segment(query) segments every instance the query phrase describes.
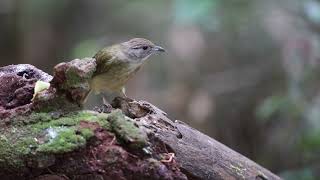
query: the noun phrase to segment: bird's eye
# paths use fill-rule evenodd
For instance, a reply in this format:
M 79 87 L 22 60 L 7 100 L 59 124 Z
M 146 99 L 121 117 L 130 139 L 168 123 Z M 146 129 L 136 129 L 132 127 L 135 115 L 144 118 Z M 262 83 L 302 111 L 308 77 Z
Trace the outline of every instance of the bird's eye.
M 150 47 L 146 46 L 143 46 L 142 49 L 144 50 L 146 50 Z

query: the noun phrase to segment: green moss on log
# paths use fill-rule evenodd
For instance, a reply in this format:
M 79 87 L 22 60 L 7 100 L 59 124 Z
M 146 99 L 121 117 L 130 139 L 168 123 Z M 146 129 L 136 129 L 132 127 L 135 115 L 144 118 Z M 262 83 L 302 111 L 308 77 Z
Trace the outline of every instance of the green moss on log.
M 47 143 L 39 145 L 39 147 L 37 149 L 38 152 L 51 153 L 57 154 L 62 153 L 70 152 L 80 148 L 81 147 L 85 146 L 86 142 L 86 139 L 81 134 L 77 134 L 75 129 L 71 128 L 69 128 L 56 133 L 58 133 L 58 135 L 57 136 L 49 140 Z
M 8 137 L 5 135 L 1 135 L 0 140 L 0 167 L 6 169 L 14 168 L 19 169 L 25 167 L 25 163 L 23 159 L 23 157 L 24 157 L 30 154 L 37 145 L 37 143 L 35 139 L 31 137 L 29 137 L 21 138 L 15 141 L 8 135 Z
M 94 136 L 94 133 L 91 129 L 87 128 L 82 128 L 81 130 L 80 128 L 80 132 L 83 137 L 87 140 Z
M 48 113 L 37 113 L 30 115 L 34 118 L 37 119 L 37 123 L 30 125 L 32 127 L 33 131 L 37 132 L 41 131 L 50 127 L 59 127 L 63 126 L 67 127 L 74 126 L 78 125 L 81 121 L 95 122 L 99 123 L 100 126 L 106 129 L 110 129 L 110 126 L 108 120 L 107 122 L 108 114 L 102 113 L 96 113 L 89 111 L 80 111 L 78 112 L 72 113 L 62 117 L 58 118 L 54 118 L 52 114 Z
M 138 128 L 133 121 L 129 118 L 124 115 L 121 110 L 115 110 L 109 115 L 108 119 L 110 123 L 111 129 L 117 136 L 120 140 L 121 141 L 127 144 L 132 148 L 136 149 L 140 149 L 146 146 L 147 145 L 147 141 L 148 139 L 146 134 Z
M 2 126 L 0 129 L 1 136 L 0 137 L 0 168 L 15 169 L 26 167 L 26 158 L 31 156 L 36 158 L 37 153 L 41 153 L 52 154 L 70 152 L 78 148 L 85 146 L 87 140 L 91 138 L 94 134 L 90 129 L 86 128 L 82 129 L 79 125 L 81 121 L 96 122 L 103 128 L 110 129 L 109 123 L 107 120 L 108 114 L 91 112 L 92 111 L 81 111 L 73 113 L 67 114 L 61 117 L 56 117 L 55 113 L 46 113 L 42 112 L 38 113 L 33 113 L 28 116 L 22 116 L 11 119 L 12 124 L 7 126 Z M 49 132 L 50 128 L 52 130 L 56 130 L 56 137 L 50 137 Z
M 129 118 L 124 115 L 121 110 L 115 110 L 109 114 L 93 112 L 94 111 L 79 111 L 63 115 L 55 113 L 47 113 L 45 112 L 33 113 L 28 116 L 22 116 L 11 119 L 12 124 L 5 126 L 1 126 L 0 131 L 0 168 L 9 169 L 9 170 L 13 169 L 26 168 L 29 160 L 35 161 L 43 167 L 51 165 L 52 157 L 49 162 L 46 157 L 53 156 L 51 155 L 70 152 L 84 147 L 89 139 L 94 136 L 93 130 L 85 126 L 81 126 L 82 122 L 96 122 L 100 127 L 116 134 L 119 142 L 126 146 L 136 149 L 141 149 L 147 145 L 148 141 L 147 135 L 139 129 L 132 119 Z M 38 156 L 44 156 L 44 158 L 38 158 Z

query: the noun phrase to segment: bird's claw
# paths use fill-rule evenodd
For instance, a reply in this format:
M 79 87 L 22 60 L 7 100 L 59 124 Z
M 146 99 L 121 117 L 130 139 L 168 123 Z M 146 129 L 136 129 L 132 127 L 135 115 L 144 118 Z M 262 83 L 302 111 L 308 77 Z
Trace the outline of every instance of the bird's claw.
M 165 153 L 165 155 L 164 159 L 163 159 L 160 161 L 164 163 L 168 163 L 172 162 L 172 161 L 175 156 L 175 154 L 173 153 Z

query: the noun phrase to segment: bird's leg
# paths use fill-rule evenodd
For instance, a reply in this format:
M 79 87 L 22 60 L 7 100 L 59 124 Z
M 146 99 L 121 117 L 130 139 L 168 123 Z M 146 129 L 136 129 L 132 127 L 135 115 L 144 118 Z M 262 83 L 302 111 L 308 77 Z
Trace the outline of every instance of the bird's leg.
M 107 101 L 104 95 L 102 97 L 103 104 L 102 108 L 102 112 L 109 113 L 111 112 L 113 108 L 112 108 L 111 104 Z
M 175 156 L 175 154 L 173 153 L 166 153 L 165 156 L 165 158 L 161 160 L 161 162 L 168 163 L 172 162 Z
M 105 96 L 102 97 L 103 105 L 109 106 L 107 105 L 111 104 L 106 100 Z
M 132 99 L 127 96 L 126 93 L 125 87 L 122 87 L 120 91 L 119 90 L 120 97 L 124 99 L 129 100 L 131 101 Z
M 125 87 L 122 87 L 120 92 L 120 96 L 124 98 L 127 98 L 126 93 Z

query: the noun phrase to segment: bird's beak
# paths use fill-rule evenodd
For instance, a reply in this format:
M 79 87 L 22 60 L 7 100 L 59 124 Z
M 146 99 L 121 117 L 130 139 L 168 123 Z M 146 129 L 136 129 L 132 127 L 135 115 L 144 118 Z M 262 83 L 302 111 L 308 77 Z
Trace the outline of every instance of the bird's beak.
M 154 46 L 153 49 L 153 51 L 158 52 L 166 52 L 165 49 L 159 46 Z

